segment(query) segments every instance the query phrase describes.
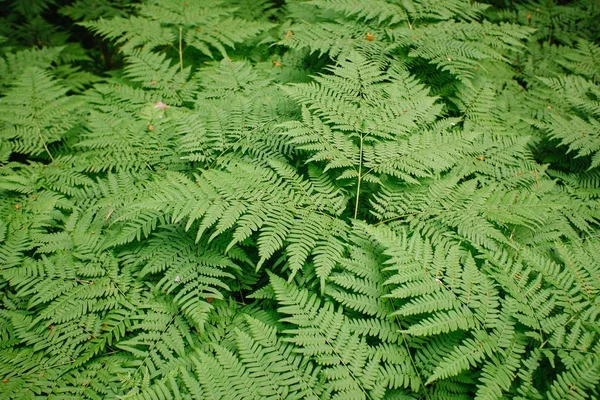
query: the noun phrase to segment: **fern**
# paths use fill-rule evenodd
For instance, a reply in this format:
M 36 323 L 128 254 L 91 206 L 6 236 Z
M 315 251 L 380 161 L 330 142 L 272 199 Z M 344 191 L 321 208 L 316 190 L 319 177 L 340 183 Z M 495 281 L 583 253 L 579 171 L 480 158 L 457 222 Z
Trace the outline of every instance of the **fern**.
M 600 347 L 599 172 L 598 6 L 595 2 L 418 0 L 209 1 L 117 0 L 62 2 L 39 0 L 25 2 L 9 1 L 0 21 L 0 398 L 163 399 L 518 399 L 599 398 Z
M 165 1 L 153 1 L 142 4 L 138 9 L 139 16 L 127 18 L 123 17 L 117 17 L 107 21 L 81 23 L 108 39 L 118 39 L 117 42 L 124 44 L 121 50 L 128 53 L 138 47 L 143 47 L 147 50 L 179 43 L 180 61 L 183 54 L 182 41 L 207 56 L 212 57 L 212 49 L 216 49 L 226 56 L 225 46 L 232 47 L 236 44 L 250 38 L 265 29 L 265 24 L 231 17 L 228 8 L 219 7 L 221 1 L 179 1 L 174 3 Z M 236 26 L 236 30 L 226 29 L 230 26 Z M 155 20 L 156 15 L 163 17 L 159 21 Z
M 61 140 L 76 124 L 76 114 L 74 114 L 78 104 L 78 98 L 65 96 L 66 90 L 46 73 L 38 68 L 32 68 L 25 71 L 3 98 L 2 110 L 2 131 L 3 139 L 9 143 L 13 152 L 37 155 L 44 154 L 47 158 L 54 159 L 49 146 L 54 142 Z

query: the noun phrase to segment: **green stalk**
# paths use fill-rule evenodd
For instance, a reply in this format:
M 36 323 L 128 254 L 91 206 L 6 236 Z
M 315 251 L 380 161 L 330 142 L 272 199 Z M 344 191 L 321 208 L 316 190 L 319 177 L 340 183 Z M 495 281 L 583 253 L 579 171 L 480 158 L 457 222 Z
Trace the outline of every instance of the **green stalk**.
M 364 138 L 362 134 L 361 133 L 360 138 L 359 162 L 358 177 L 356 195 L 356 200 L 354 214 L 354 219 L 358 218 L 357 217 L 359 204 L 360 195 L 360 191 L 362 179 L 362 174 L 363 152 L 363 148 Z
M 183 59 L 182 40 L 182 27 L 179 27 L 179 55 L 180 71 L 183 72 Z

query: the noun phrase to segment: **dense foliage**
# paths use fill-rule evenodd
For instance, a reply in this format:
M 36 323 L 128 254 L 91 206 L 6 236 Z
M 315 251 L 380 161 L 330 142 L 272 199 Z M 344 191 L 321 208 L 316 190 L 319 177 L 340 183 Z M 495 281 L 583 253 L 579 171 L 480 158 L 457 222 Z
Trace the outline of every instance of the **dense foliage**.
M 0 2 L 0 398 L 241 399 L 600 399 L 600 4 L 595 0 L 560 1 L 378 0 L 144 0 L 137 2 L 118 0 L 17 0 Z

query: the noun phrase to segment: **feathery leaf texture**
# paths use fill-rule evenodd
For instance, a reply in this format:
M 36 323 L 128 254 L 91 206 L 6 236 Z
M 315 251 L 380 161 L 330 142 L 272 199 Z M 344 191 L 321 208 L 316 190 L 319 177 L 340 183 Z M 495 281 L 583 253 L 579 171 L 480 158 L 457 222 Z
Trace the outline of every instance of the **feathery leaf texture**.
M 27 2 L 11 1 L 0 26 L 0 399 L 160 399 L 591 399 L 600 398 L 600 52 L 598 45 L 600 10 L 594 0 L 517 2 L 450 0 L 310 0 L 306 1 L 230 0 L 116 0 L 61 2 L 39 0 Z M 79 25 L 52 25 L 57 15 Z

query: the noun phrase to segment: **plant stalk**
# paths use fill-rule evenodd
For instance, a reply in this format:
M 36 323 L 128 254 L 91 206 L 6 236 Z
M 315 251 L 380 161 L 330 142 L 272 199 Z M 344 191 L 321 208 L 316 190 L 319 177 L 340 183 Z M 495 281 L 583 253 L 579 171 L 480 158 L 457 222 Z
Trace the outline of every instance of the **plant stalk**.
M 354 219 L 356 219 L 358 214 L 359 201 L 360 197 L 360 191 L 362 179 L 362 171 L 363 155 L 363 151 L 364 137 L 361 133 L 360 138 L 359 163 L 358 176 L 358 177 L 356 193 L 356 198 L 354 214 Z
M 180 71 L 183 72 L 183 58 L 182 39 L 182 27 L 179 27 L 179 57 Z

